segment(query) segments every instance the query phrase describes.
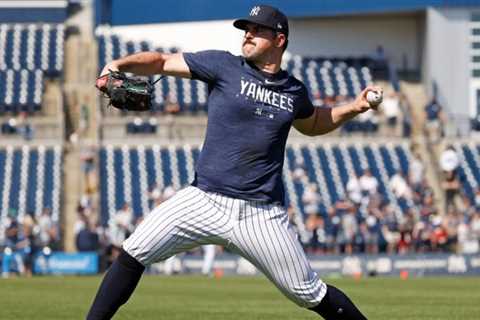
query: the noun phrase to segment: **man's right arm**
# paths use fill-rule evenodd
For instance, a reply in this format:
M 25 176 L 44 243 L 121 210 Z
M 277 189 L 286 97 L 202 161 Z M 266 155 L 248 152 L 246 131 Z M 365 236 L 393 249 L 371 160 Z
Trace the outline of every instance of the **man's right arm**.
M 100 77 L 107 74 L 111 71 L 116 71 L 129 72 L 138 75 L 145 75 L 145 76 L 157 74 L 173 76 L 187 78 L 191 78 L 191 73 L 189 68 L 185 61 L 182 53 L 168 54 L 156 52 L 142 52 L 120 58 L 109 63 L 104 67 L 97 82 L 97 86 L 102 88 L 106 83 L 106 79 Z

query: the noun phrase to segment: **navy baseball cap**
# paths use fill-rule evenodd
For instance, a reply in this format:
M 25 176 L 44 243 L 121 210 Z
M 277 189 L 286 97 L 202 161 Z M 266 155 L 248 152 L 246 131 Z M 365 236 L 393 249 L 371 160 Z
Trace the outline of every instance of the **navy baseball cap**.
M 238 29 L 246 30 L 246 25 L 249 23 L 254 23 L 275 30 L 275 31 L 283 33 L 288 37 L 289 31 L 288 20 L 286 16 L 280 11 L 276 8 L 266 5 L 256 5 L 251 9 L 248 17 L 240 19 L 235 20 L 233 24 Z

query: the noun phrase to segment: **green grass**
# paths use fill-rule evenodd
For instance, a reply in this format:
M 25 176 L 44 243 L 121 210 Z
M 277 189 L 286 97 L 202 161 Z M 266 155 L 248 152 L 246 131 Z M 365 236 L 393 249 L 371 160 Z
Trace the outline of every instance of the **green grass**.
M 117 314 L 116 319 L 220 320 L 246 320 L 321 319 L 309 311 L 299 308 L 285 298 L 264 278 L 254 277 L 241 277 L 215 279 L 187 276 L 173 277 L 145 276 L 130 301 Z M 348 279 L 327 279 L 327 281 L 341 288 L 348 293 L 370 319 L 408 320 L 419 319 L 451 320 L 458 319 L 466 320 L 480 319 L 480 278 L 431 278 L 402 280 L 395 278 L 377 278 L 356 280 Z M 99 284 L 101 277 L 38 277 L 29 279 L 19 278 L 0 280 L 0 319 L 83 319 Z

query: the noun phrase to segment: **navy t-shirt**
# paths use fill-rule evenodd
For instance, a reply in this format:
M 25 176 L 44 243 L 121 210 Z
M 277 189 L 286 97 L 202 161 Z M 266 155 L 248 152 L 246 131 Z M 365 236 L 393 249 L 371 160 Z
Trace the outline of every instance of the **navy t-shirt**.
M 284 71 L 271 75 L 264 73 L 240 56 L 235 56 L 228 52 L 211 50 L 194 53 L 184 53 L 184 58 L 189 68 L 193 78 L 206 82 L 209 90 L 208 105 L 208 121 L 205 141 L 196 168 L 195 180 L 192 184 L 205 191 L 215 192 L 238 199 L 265 201 L 269 203 L 279 202 L 284 204 L 284 189 L 282 181 L 282 171 L 286 141 L 293 121 L 299 118 L 306 118 L 312 115 L 314 108 L 302 83 Z

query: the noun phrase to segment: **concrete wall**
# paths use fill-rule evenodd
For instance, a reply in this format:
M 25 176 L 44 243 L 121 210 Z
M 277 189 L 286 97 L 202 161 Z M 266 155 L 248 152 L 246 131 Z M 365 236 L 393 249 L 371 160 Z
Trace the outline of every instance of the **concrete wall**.
M 423 17 L 417 13 L 407 15 L 354 17 L 290 20 L 291 32 L 289 51 L 293 54 L 335 56 L 341 55 L 348 56 L 370 55 L 374 52 L 377 45 L 383 44 L 386 53 L 400 68 L 406 62 L 410 69 L 418 68 L 421 62 L 420 55 L 421 51 L 419 38 L 423 31 L 422 24 Z M 115 32 L 123 35 L 129 39 L 147 39 L 161 46 L 176 46 L 188 51 L 194 51 L 206 49 L 224 49 L 236 54 L 240 54 L 240 44 L 243 32 L 233 28 L 231 19 L 221 21 L 174 23 L 156 25 L 118 26 L 114 28 Z
M 324 55 L 328 56 L 339 55 L 351 55 L 355 56 L 362 55 L 371 55 L 379 44 L 383 45 L 386 55 L 399 67 L 403 66 L 405 59 L 409 69 L 417 69 L 421 63 L 418 37 L 422 34 L 420 21 L 422 19 L 420 15 L 406 15 L 404 16 L 374 16 L 319 19 L 292 21 L 292 38 L 290 50 L 301 55 Z
M 450 115 L 452 121 L 456 119 L 463 123 L 469 114 L 469 76 L 470 71 L 469 52 L 469 29 L 470 11 L 467 9 L 442 9 L 430 8 L 427 10 L 426 23 L 426 31 L 423 80 L 428 93 L 432 95 L 432 83 L 435 81 L 438 87 L 439 99 Z M 460 123 L 461 126 L 467 125 Z M 465 128 L 459 130 L 465 130 Z

